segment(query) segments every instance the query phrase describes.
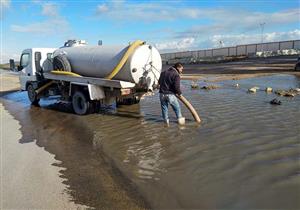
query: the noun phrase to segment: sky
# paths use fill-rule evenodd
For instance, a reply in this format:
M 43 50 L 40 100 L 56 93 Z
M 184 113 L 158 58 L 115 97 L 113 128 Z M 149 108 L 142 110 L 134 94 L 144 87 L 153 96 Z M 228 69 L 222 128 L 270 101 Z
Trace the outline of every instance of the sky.
M 137 39 L 144 40 L 156 46 L 161 53 L 170 52 L 234 46 L 239 44 L 260 43 L 262 39 L 266 42 L 300 39 L 300 0 L 205 0 L 195 0 L 183 1 L 179 0 L 161 1 L 148 1 L 122 0 L 116 1 L 108 0 L 104 1 L 88 0 L 53 1 L 33 0 L 1 0 L 1 58 L 0 63 L 7 63 L 10 57 L 18 60 L 23 49 L 37 47 L 61 47 L 67 39 L 84 39 L 91 45 L 96 45 L 100 39 L 104 45 L 114 45 L 127 44 Z

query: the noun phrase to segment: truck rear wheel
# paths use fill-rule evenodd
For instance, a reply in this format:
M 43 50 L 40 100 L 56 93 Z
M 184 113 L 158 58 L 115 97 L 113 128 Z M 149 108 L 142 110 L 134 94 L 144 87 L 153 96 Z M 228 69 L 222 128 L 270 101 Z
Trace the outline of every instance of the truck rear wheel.
M 28 97 L 30 101 L 33 105 L 38 105 L 40 99 L 38 98 L 34 88 L 32 84 L 29 84 L 27 88 Z
M 72 99 L 72 104 L 74 112 L 79 115 L 84 115 L 90 113 L 91 109 L 91 104 L 90 102 L 84 93 L 80 91 L 77 91 L 73 94 Z

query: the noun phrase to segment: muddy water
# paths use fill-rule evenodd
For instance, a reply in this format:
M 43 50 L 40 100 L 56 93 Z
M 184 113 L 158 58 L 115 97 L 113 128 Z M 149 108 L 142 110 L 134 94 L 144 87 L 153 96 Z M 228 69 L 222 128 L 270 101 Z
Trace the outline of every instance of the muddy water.
M 72 136 L 74 140 L 60 136 L 53 143 L 41 136 L 37 139 L 37 144 L 43 144 L 46 150 L 56 155 L 65 169 L 62 173 L 72 191 L 71 195 L 77 203 L 89 206 L 97 206 L 97 195 L 90 196 L 98 192 L 91 183 L 99 184 L 100 170 L 97 166 L 100 156 L 106 157 L 109 163 L 118 169 L 117 177 L 124 176 L 123 186 L 129 186 L 127 192 L 133 196 L 140 195 L 145 202 L 154 208 L 195 208 L 210 209 L 214 208 L 247 209 L 300 209 L 300 96 L 292 98 L 278 98 L 284 103 L 280 106 L 269 105 L 269 101 L 276 97 L 274 93 L 268 94 L 263 91 L 259 91 L 255 94 L 246 93 L 248 88 L 255 86 L 263 88 L 270 86 L 276 89 L 300 87 L 300 78 L 286 75 L 279 75 L 234 81 L 228 81 L 217 83 L 221 88 L 209 91 L 190 89 L 190 81 L 182 81 L 184 95 L 194 106 L 199 112 L 202 119 L 202 125 L 193 124 L 191 115 L 183 108 L 183 113 L 187 118 L 187 126 L 177 127 L 173 112 L 170 127 L 165 127 L 160 118 L 160 108 L 157 94 L 146 98 L 138 105 L 127 107 L 122 107 L 116 112 L 109 110 L 108 112 L 81 117 L 66 113 L 53 111 L 56 106 L 50 105 L 51 101 L 42 101 L 42 108 L 30 108 L 26 114 L 26 122 L 30 119 L 30 124 L 50 131 L 56 122 L 61 128 L 56 132 L 65 132 L 67 136 Z M 14 112 L 22 123 L 22 108 L 24 93 L 14 93 L 6 96 L 6 108 Z M 14 101 L 20 104 L 19 110 L 11 106 Z M 239 89 L 233 86 L 239 82 Z M 43 131 L 37 131 L 42 136 Z M 206 84 L 201 81 L 200 85 Z

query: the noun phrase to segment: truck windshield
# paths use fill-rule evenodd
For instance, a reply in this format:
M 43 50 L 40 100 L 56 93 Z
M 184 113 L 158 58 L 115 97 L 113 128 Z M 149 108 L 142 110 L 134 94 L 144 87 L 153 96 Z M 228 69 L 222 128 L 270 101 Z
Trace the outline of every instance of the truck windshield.
M 29 54 L 27 53 L 23 54 L 22 54 L 21 58 L 21 62 L 20 63 L 22 67 L 26 67 L 29 63 Z

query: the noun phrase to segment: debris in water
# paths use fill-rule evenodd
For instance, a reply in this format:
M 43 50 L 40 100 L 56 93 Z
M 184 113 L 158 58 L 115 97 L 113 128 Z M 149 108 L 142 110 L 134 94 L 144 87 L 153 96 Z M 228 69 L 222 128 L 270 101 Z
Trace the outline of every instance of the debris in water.
M 219 86 L 213 85 L 209 85 L 201 87 L 201 89 L 210 90 L 219 88 Z
M 198 86 L 197 81 L 192 81 L 191 88 L 192 89 L 199 89 L 199 84 Z
M 288 90 L 290 91 L 280 90 L 276 90 L 275 93 L 280 96 L 293 97 L 297 94 L 293 91 L 293 89 Z
M 288 91 L 296 95 L 300 94 L 300 88 L 296 88 L 294 89 L 292 88 Z
M 238 87 L 239 87 L 239 84 L 238 83 L 233 86 Z
M 281 105 L 282 102 L 279 100 L 275 98 L 276 99 L 271 100 L 270 103 L 270 104 L 277 105 Z

